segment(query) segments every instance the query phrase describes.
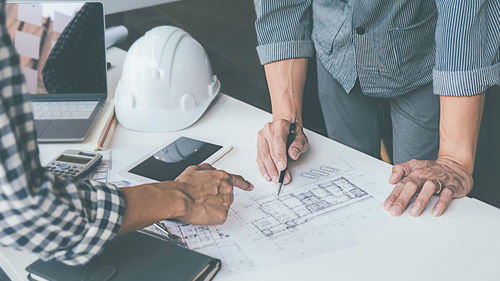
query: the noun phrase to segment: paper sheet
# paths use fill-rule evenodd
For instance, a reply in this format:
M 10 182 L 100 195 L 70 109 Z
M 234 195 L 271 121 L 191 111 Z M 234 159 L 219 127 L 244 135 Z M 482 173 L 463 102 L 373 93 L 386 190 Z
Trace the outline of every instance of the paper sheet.
M 356 241 L 352 237 L 355 232 L 376 225 L 388 217 L 382 209 L 382 196 L 387 186 L 384 180 L 379 180 L 365 172 L 361 173 L 354 166 L 343 161 L 328 161 L 292 168 L 292 173 L 294 180 L 293 184 L 284 187 L 282 194 L 278 198 L 275 185 L 259 185 L 251 192 L 235 191 L 235 200 L 226 223 L 222 226 L 192 226 L 187 224 L 165 221 L 170 231 L 182 238 L 189 248 L 221 259 L 223 265 L 218 277 L 227 276 L 258 268 L 329 252 L 356 245 Z
M 33 59 L 39 59 L 40 51 L 40 37 L 33 35 L 20 31 L 16 31 L 15 36 L 15 47 L 18 53 Z
M 112 150 L 99 152 L 103 157 L 100 164 L 87 176 L 87 180 L 94 180 L 99 182 L 112 184 L 118 187 L 126 187 L 131 185 L 131 183 L 125 180 L 113 179 L 111 177 L 111 171 L 113 167 L 113 162 L 112 151 Z
M 18 20 L 41 27 L 43 18 L 42 15 L 42 5 L 38 4 L 18 4 Z

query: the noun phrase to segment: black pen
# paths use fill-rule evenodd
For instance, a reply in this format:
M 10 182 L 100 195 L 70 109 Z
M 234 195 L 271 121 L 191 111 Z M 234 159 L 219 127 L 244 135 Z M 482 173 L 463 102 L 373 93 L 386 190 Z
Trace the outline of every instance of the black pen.
M 287 159 L 289 159 L 288 156 L 288 151 L 295 138 L 296 128 L 296 119 L 295 117 L 292 121 L 291 125 L 290 123 L 289 133 L 287 137 L 286 144 L 286 151 Z M 280 195 L 282 188 L 286 172 L 286 167 L 285 170 L 281 171 L 280 176 L 278 183 L 279 187 L 278 192 L 278 196 Z

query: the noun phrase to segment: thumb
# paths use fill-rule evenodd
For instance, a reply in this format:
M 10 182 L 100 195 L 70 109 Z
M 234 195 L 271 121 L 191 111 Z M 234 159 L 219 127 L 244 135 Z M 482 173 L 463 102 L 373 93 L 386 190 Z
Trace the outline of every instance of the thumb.
M 290 146 L 288 153 L 291 159 L 294 160 L 298 160 L 301 155 L 306 152 L 309 148 L 309 143 L 307 137 L 304 136 L 306 135 L 299 135 Z

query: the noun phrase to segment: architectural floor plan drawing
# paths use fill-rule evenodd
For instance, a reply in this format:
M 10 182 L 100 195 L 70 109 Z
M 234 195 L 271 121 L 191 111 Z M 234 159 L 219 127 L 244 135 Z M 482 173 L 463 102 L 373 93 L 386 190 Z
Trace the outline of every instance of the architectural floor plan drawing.
M 299 225 L 304 224 L 318 216 L 322 215 L 326 212 L 330 212 L 340 208 L 348 206 L 362 200 L 373 197 L 366 192 L 349 181 L 348 179 L 343 177 L 319 184 L 314 188 L 307 191 L 294 193 L 272 199 L 268 201 L 257 202 L 258 207 L 262 214 L 262 217 L 255 220 L 252 223 L 265 237 L 271 237 L 276 234 L 295 228 Z
M 126 187 L 131 185 L 131 183 L 127 181 L 120 180 L 116 181 L 111 180 L 111 171 L 113 167 L 113 162 L 112 151 L 108 150 L 110 151 L 99 152 L 103 157 L 100 164 L 87 176 L 87 180 L 94 180 L 99 182 L 108 183 L 112 184 L 118 187 Z
M 324 253 L 356 245 L 353 233 L 374 225 L 388 218 L 381 207 L 382 201 L 380 196 L 387 187 L 381 180 L 365 177 L 351 165 L 343 161 L 330 161 L 330 162 L 299 166 L 292 169 L 293 183 L 284 187 L 280 196 L 276 195 L 276 186 L 269 184 L 258 186 L 251 192 L 235 191 L 235 200 L 231 208 L 227 222 L 221 226 L 194 226 L 165 221 L 170 231 L 182 238 L 189 248 L 221 259 L 223 264 L 219 277 L 235 274 L 257 268 Z
M 168 226 L 169 232 L 178 236 L 185 242 L 188 248 L 210 256 L 220 258 L 223 262 L 223 266 L 222 275 L 229 275 L 235 273 L 247 271 L 255 268 L 255 264 L 252 259 L 247 256 L 245 251 L 240 246 L 231 236 L 223 231 L 224 226 L 195 226 L 184 223 L 167 221 L 163 223 Z M 163 235 L 163 233 L 153 226 L 147 228 L 147 230 Z
M 316 169 L 312 169 L 308 171 L 301 172 L 298 176 L 303 177 L 315 180 L 319 180 L 319 179 L 327 177 L 333 174 L 337 174 L 337 173 L 341 172 L 341 170 L 337 168 L 326 166 L 322 166 Z

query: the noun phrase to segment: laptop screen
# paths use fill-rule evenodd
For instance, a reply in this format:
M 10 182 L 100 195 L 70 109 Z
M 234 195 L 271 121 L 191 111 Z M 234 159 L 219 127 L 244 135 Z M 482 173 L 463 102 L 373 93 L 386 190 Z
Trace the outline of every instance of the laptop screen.
M 102 3 L 94 2 L 79 2 L 67 1 L 36 3 L 13 3 L 8 1 L 6 5 L 6 21 L 8 32 L 20 58 L 21 66 L 25 77 L 28 93 L 39 95 L 56 95 L 96 94 L 103 95 L 107 94 L 105 45 L 104 38 L 104 16 Z

